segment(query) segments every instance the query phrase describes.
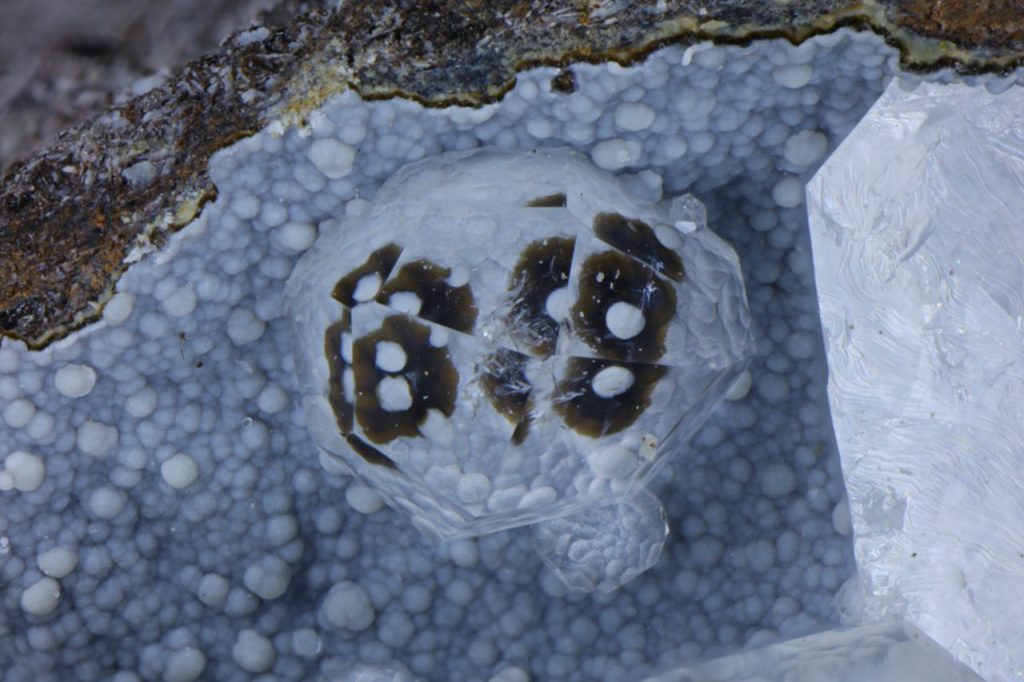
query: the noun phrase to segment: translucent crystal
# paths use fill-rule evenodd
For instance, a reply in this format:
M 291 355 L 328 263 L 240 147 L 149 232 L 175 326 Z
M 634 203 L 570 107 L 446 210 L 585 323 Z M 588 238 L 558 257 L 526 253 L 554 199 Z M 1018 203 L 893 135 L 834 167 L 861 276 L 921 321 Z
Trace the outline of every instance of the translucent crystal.
M 809 184 L 807 193 L 819 301 L 830 370 L 829 396 L 848 494 L 867 617 L 903 615 L 987 679 L 1012 679 L 1024 674 L 1024 569 L 1022 472 L 1024 468 L 1024 145 L 1024 90 L 1015 87 L 998 96 L 966 85 L 919 84 L 915 89 L 896 80 Z
M 742 371 L 752 348 L 747 304 L 736 254 L 707 228 L 703 206 L 694 197 L 679 198 L 667 208 L 635 198 L 611 175 L 569 149 L 515 152 L 488 149 L 440 155 L 405 167 L 383 186 L 363 214 L 322 225 L 318 241 L 300 262 L 288 283 L 286 296 L 308 424 L 332 469 L 352 470 L 393 506 L 408 512 L 425 531 L 448 538 L 494 531 L 566 514 L 640 490 L 670 450 L 696 430 Z
M 665 512 L 657 497 L 644 490 L 631 497 L 564 517 L 544 521 L 532 526 L 535 547 L 547 566 L 572 590 L 587 592 L 609 592 L 634 579 L 657 562 L 668 534 Z

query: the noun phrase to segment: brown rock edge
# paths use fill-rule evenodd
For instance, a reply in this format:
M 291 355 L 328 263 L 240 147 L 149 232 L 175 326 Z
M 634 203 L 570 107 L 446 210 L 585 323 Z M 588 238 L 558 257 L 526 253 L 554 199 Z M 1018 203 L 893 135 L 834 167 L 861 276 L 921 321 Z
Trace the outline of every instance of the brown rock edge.
M 517 71 L 539 65 L 565 66 L 578 61 L 632 63 L 663 44 L 708 41 L 745 44 L 758 39 L 783 37 L 795 43 L 846 25 L 874 30 L 900 49 L 904 68 L 925 72 L 949 66 L 963 73 L 1008 72 L 1024 62 L 1024 3 L 1019 0 L 704 0 L 349 0 L 336 10 L 337 2 L 286 0 L 266 17 L 268 26 L 235 34 L 216 53 L 188 64 L 162 86 L 61 135 L 58 141 L 31 159 L 14 165 L 0 183 L 0 335 L 24 340 L 32 348 L 41 348 L 97 318 L 129 260 L 191 221 L 217 193 L 206 171 L 210 155 L 277 119 L 294 125 L 331 95 L 351 87 L 366 98 L 408 97 L 427 105 L 477 105 L 500 98 L 514 84 Z M 573 88 L 568 72 L 559 87 Z M 293 16 L 294 6 L 308 11 Z

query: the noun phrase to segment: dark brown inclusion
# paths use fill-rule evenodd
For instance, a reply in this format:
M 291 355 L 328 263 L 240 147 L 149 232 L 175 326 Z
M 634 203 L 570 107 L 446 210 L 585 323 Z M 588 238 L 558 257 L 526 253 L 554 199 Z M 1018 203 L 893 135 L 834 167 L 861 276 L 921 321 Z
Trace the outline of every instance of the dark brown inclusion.
M 573 357 L 568 360 L 564 379 L 558 385 L 553 399 L 554 409 L 562 415 L 567 425 L 583 435 L 598 437 L 616 433 L 632 425 L 650 405 L 651 394 L 658 381 L 667 374 L 667 368 L 657 365 L 633 364 Z M 592 381 L 601 370 L 613 366 L 622 366 L 633 374 L 634 382 L 625 392 L 612 397 L 602 397 L 593 390 Z
M 523 251 L 513 271 L 509 288 L 514 297 L 510 318 L 510 335 L 516 343 L 543 357 L 548 357 L 554 353 L 560 324 L 547 314 L 545 306 L 549 295 L 557 289 L 567 286 L 576 239 L 565 237 L 552 237 L 529 244 Z
M 649 265 L 659 273 L 676 281 L 681 281 L 684 277 L 684 266 L 678 253 L 662 244 L 658 239 L 654 230 L 645 222 L 634 219 L 628 219 L 619 214 L 601 213 L 596 216 L 594 223 L 594 231 L 598 238 L 610 245 Z
M 438 409 L 448 418 L 454 412 L 459 376 L 446 347 L 433 347 L 429 341 L 431 331 L 429 327 L 403 315 L 392 315 L 384 320 L 379 329 L 356 340 L 353 345 L 353 364 L 356 394 L 355 405 L 355 417 L 367 438 L 376 444 L 386 444 L 399 437 L 420 437 L 419 427 L 425 420 L 429 409 Z M 391 412 L 381 409 L 377 395 L 377 388 L 384 377 L 403 377 L 408 382 L 412 399 L 411 408 L 398 412 Z M 406 366 L 398 372 L 387 372 L 376 366 L 376 345 L 382 341 L 391 341 L 401 346 L 407 357 Z
M 360 280 L 367 276 L 375 273 L 379 275 L 381 283 L 385 281 L 396 263 L 402 251 L 398 245 L 391 243 L 373 252 L 362 265 L 352 271 L 339 280 L 332 293 L 332 297 L 347 306 L 353 307 L 359 303 L 352 297 Z
M 344 371 L 349 367 L 342 354 L 342 334 L 351 332 L 351 317 L 350 312 L 347 308 L 342 311 L 341 319 L 328 327 L 325 334 L 325 352 L 330 374 L 329 382 L 328 399 L 336 418 L 337 423 L 342 434 L 347 434 L 351 432 L 353 425 L 353 405 L 345 398 L 343 379 Z
M 351 434 L 346 436 L 346 440 L 350 447 L 367 462 L 375 465 L 398 470 L 396 463 L 390 458 L 379 450 L 370 445 L 361 439 Z
M 500 349 L 485 358 L 484 364 L 480 371 L 481 383 L 495 409 L 510 421 L 516 425 L 512 438 L 515 444 L 521 444 L 528 435 L 531 419 L 530 415 L 532 387 L 525 370 L 529 357 L 508 349 Z
M 628 362 L 656 362 L 665 352 L 665 341 L 669 323 L 676 311 L 676 295 L 673 288 L 656 275 L 652 269 L 623 254 L 613 251 L 606 251 L 588 257 L 581 267 L 578 299 L 571 311 L 572 326 L 577 334 L 601 357 Z M 634 306 L 642 311 L 646 324 L 640 333 L 630 339 L 620 339 L 607 328 L 606 313 L 615 302 L 624 302 Z
M 457 287 L 452 286 L 445 281 L 451 274 L 451 269 L 436 264 L 426 259 L 421 259 L 404 264 L 395 276 L 386 282 L 377 298 L 378 303 L 386 305 L 392 295 L 401 292 L 409 292 L 415 294 L 422 304 L 417 317 L 434 322 L 440 325 L 465 333 L 472 333 L 478 313 L 473 294 L 468 284 Z
M 567 205 L 567 198 L 565 193 L 559 193 L 536 198 L 525 205 L 532 208 L 565 208 Z

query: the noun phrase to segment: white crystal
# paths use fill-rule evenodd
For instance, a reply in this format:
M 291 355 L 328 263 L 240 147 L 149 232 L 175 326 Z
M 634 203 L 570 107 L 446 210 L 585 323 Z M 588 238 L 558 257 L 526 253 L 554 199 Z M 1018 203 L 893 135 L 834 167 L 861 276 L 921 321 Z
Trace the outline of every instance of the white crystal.
M 895 81 L 807 187 L 818 295 L 830 370 L 829 397 L 848 492 L 857 559 L 865 589 L 865 616 L 903 615 L 987 679 L 1014 679 L 1024 673 L 1024 593 L 1021 589 L 1024 506 L 1020 473 L 1024 467 L 1024 237 L 1024 165 L 1024 90 L 1016 87 L 999 96 L 965 85 L 922 84 L 910 92 Z

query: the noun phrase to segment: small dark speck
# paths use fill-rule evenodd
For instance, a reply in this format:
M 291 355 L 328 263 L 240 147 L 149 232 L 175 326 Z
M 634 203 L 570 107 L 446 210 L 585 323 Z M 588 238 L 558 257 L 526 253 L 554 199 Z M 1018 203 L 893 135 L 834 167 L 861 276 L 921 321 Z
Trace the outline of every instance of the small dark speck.
M 204 366 L 204 362 L 202 361 L 198 361 L 195 365 L 196 369 L 201 368 Z
M 564 94 L 570 94 L 576 91 L 577 87 L 575 76 L 572 70 L 566 68 L 551 80 L 551 90 Z

